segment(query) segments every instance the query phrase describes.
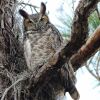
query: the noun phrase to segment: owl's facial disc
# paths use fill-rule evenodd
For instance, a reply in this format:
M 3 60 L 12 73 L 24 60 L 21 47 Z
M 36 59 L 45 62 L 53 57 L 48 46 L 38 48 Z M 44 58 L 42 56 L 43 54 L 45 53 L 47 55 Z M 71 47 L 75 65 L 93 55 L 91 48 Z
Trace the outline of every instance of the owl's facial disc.
M 40 13 L 38 14 L 29 15 L 27 12 L 21 9 L 19 11 L 20 15 L 24 18 L 23 22 L 24 26 L 24 31 L 35 31 L 44 29 L 44 28 L 49 21 L 49 19 L 47 15 L 46 14 L 46 6 L 42 1 L 40 8 Z
M 35 30 L 36 28 L 36 23 L 31 19 L 24 19 L 24 25 L 25 31 Z

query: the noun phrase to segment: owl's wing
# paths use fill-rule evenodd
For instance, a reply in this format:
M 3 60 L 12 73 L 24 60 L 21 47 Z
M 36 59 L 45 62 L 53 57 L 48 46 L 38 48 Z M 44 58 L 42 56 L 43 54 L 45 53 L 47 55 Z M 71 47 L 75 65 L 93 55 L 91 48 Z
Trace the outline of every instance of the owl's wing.
M 58 50 L 58 49 L 63 43 L 63 39 L 60 33 L 56 27 L 54 25 L 50 24 L 50 29 L 51 29 L 50 33 L 50 37 L 52 42 L 52 47 L 54 50 Z

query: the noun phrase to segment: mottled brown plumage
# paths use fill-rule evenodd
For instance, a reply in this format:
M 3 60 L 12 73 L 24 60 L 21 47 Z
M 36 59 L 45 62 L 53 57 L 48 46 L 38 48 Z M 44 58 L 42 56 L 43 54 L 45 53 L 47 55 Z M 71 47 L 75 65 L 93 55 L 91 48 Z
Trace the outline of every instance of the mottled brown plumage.
M 46 12 L 46 8 L 44 3 L 41 3 L 40 13 L 38 14 L 29 15 L 28 13 L 23 10 L 19 10 L 19 13 L 23 16 L 24 20 L 23 22 L 24 26 L 24 44 L 25 56 L 27 64 L 29 69 L 33 71 L 35 68 L 41 66 L 48 61 L 50 57 L 52 57 L 59 47 L 61 46 L 62 42 L 62 38 L 59 32 L 55 27 L 55 26 L 50 23 L 48 16 L 47 17 L 45 10 Z

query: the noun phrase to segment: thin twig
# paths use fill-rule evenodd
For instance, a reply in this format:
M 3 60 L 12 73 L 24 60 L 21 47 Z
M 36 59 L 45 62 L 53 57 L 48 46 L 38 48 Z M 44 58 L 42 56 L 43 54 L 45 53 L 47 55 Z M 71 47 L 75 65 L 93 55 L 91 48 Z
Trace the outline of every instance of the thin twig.
M 99 67 L 98 69 L 99 65 L 100 57 L 100 53 L 99 51 L 98 58 L 97 57 L 98 61 L 96 67 L 96 72 L 98 79 L 100 77 L 99 74 Z
M 86 62 L 85 65 L 87 69 L 90 73 L 91 75 L 95 77 L 98 81 L 100 81 L 98 77 L 90 70 L 89 65 L 91 62 L 93 58 L 94 57 L 92 57 L 88 65 Z
M 4 100 L 5 96 L 6 96 L 9 90 L 21 81 L 25 80 L 27 78 L 25 76 L 19 79 L 14 83 L 5 90 L 1 99 L 2 100 Z
M 100 13 L 98 9 L 98 7 L 96 7 L 96 11 L 99 19 L 100 21 Z
M 21 1 L 17 4 L 22 3 L 25 3 L 23 1 L 21 2 Z M 29 5 L 30 0 L 28 0 L 27 2 Z M 26 5 L 24 5 L 23 7 L 24 9 Z
M 72 0 L 72 3 L 73 7 L 72 5 L 73 13 L 75 8 L 74 2 L 75 4 L 75 0 Z
M 36 8 L 40 8 L 31 4 L 21 2 L 17 4 L 20 5 L 25 5 L 26 7 L 26 5 L 34 8 L 34 9 L 38 14 L 38 10 L 37 12 Z

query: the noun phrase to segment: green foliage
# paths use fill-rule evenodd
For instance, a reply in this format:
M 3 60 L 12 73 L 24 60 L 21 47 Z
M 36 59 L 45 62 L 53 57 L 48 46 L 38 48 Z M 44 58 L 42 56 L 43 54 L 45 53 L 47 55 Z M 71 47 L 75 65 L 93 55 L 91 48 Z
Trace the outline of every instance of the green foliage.
M 92 61 L 90 58 L 89 62 L 90 60 L 90 65 L 88 65 L 88 70 L 92 72 L 91 73 L 95 78 L 95 79 L 99 80 L 96 82 L 97 86 L 96 84 L 97 87 L 100 86 L 100 73 L 99 75 L 100 71 L 100 67 L 99 69 L 100 63 L 99 64 L 100 60 L 100 51 L 99 51 L 94 55 Z M 100 24 L 100 21 L 97 11 L 94 11 L 94 13 L 92 13 L 88 19 L 88 21 L 89 27 L 88 25 L 89 29 L 90 36 Z M 97 83 L 98 83 L 98 84 L 97 85 Z
M 62 24 L 62 26 L 58 26 L 62 34 L 63 38 L 66 38 L 64 39 L 69 38 L 70 38 L 71 32 L 72 21 L 72 17 L 66 14 L 64 16 L 59 18 L 59 19 Z
M 89 33 L 93 33 L 93 32 L 97 27 L 98 26 L 100 25 L 100 18 L 99 20 L 98 15 L 96 11 L 93 13 L 92 13 L 88 19 L 89 27 Z

